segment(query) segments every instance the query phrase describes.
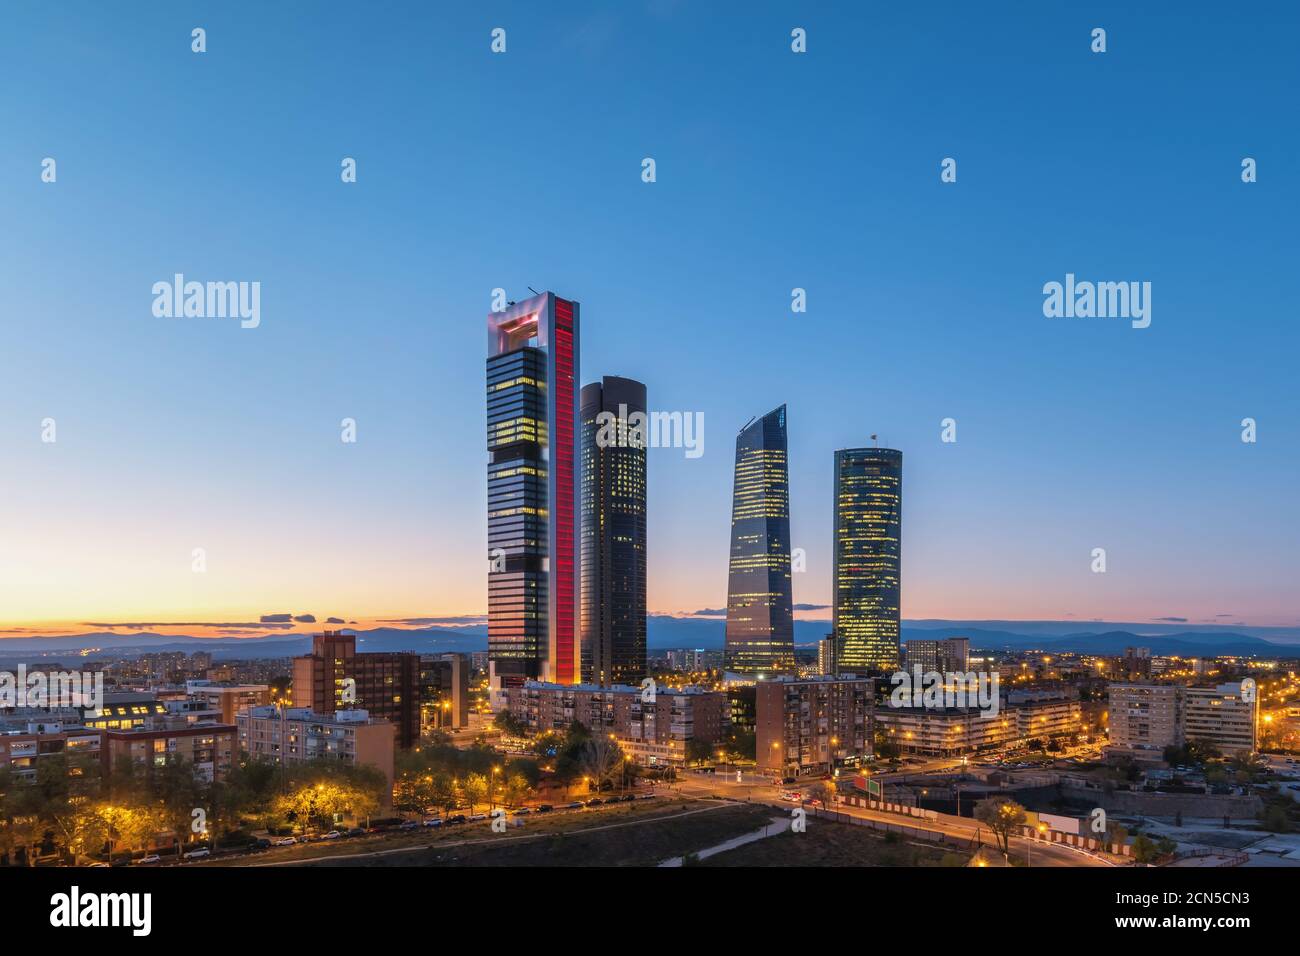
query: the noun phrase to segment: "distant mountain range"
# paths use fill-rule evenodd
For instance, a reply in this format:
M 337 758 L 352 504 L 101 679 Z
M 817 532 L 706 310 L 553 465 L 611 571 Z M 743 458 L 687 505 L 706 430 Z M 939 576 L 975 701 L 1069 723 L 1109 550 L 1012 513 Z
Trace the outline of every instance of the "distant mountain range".
M 1051 622 L 1025 622 L 1035 634 L 1003 629 L 1017 626 L 1018 622 L 979 622 L 983 627 L 958 622 L 924 621 L 925 626 L 903 625 L 902 641 L 960 636 L 970 638 L 973 648 L 1070 652 L 1116 655 L 1133 646 L 1149 648 L 1152 654 L 1185 656 L 1248 655 L 1278 657 L 1300 657 L 1300 643 L 1286 628 L 1277 628 L 1279 641 L 1221 628 L 1178 632 L 1168 625 L 1159 627 L 1160 633 L 1139 633 L 1125 629 L 1072 632 L 1080 624 L 1056 621 L 1057 634 L 1046 633 Z M 99 632 L 68 636 L 0 638 L 0 660 L 132 656 L 141 653 L 209 651 L 216 660 L 283 657 L 305 654 L 311 647 L 310 634 L 271 633 L 243 638 L 212 638 L 144 632 L 128 633 Z M 424 653 L 485 651 L 487 644 L 486 624 L 454 628 L 381 628 L 356 631 L 359 649 L 376 652 L 414 651 Z M 680 648 L 721 649 L 726 627 L 723 619 L 651 615 L 648 619 L 648 644 L 651 649 Z M 830 621 L 795 621 L 795 645 L 812 646 L 830 631 Z

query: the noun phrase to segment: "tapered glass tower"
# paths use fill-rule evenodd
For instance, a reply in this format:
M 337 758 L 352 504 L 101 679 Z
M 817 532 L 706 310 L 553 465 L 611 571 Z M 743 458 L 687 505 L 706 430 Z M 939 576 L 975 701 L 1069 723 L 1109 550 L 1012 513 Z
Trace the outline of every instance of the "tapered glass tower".
M 737 438 L 736 449 L 725 653 L 725 668 L 743 674 L 787 673 L 794 670 L 792 589 L 786 424 L 786 409 L 784 405 L 742 428 Z
M 607 375 L 602 381 L 585 385 L 580 392 L 581 526 L 581 669 L 583 682 L 607 686 L 614 684 L 639 684 L 646 675 L 646 435 L 644 425 L 646 410 L 646 386 L 638 381 Z
M 901 491 L 902 454 L 899 450 L 878 448 L 843 449 L 835 452 L 833 564 L 833 613 L 836 661 L 840 671 L 866 672 L 896 669 L 899 659 L 901 567 Z
M 574 684 L 579 678 L 578 601 L 578 525 L 577 400 L 579 304 L 547 292 L 488 314 L 487 404 L 489 589 L 488 593 L 490 686 L 495 691 L 533 678 Z

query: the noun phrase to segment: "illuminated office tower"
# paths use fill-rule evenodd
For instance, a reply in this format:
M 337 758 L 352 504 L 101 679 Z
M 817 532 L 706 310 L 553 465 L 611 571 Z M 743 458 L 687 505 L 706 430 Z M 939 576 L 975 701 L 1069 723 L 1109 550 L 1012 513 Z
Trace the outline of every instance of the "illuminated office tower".
M 494 703 L 500 703 L 500 690 L 534 678 L 567 685 L 579 679 L 578 605 L 579 593 L 577 426 L 578 422 L 579 304 L 546 292 L 488 315 L 487 403 L 488 477 L 488 553 L 489 674 Z
M 617 684 L 638 685 L 646 675 L 646 434 L 643 417 L 646 413 L 646 385 L 627 378 L 609 376 L 584 386 L 580 392 L 581 538 L 581 681 L 607 687 Z
M 786 409 L 784 405 L 742 428 L 737 438 L 736 449 L 725 653 L 725 669 L 744 674 L 767 675 L 794 671 L 792 591 L 786 424 Z
M 881 448 L 842 449 L 835 453 L 833 547 L 833 625 L 836 642 L 836 664 L 844 672 L 879 671 L 897 669 L 899 657 L 901 557 L 901 451 Z

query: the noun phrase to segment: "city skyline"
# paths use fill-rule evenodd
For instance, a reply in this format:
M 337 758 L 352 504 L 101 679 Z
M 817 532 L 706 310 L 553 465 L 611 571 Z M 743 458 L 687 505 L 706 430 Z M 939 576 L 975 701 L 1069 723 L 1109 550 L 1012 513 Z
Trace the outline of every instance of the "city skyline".
M 497 288 L 526 299 L 528 285 L 573 291 L 598 319 L 584 328 L 584 365 L 647 383 L 658 408 L 699 412 L 706 424 L 704 454 L 648 450 L 648 608 L 678 614 L 725 603 L 731 434 L 754 410 L 784 402 L 801 425 L 790 437 L 791 542 L 809 557 L 793 584 L 795 605 L 832 604 L 830 451 L 865 444 L 872 433 L 908 456 L 908 573 L 902 618 L 1231 622 L 1296 628 L 1298 420 L 1287 360 L 1296 342 L 1285 285 L 1291 242 L 1273 210 L 1295 200 L 1295 185 L 1275 171 L 1296 135 L 1278 122 L 1295 69 L 1279 31 L 1242 20 L 1215 24 L 1227 64 L 1188 73 L 1183 59 L 1206 41 L 1198 26 L 1141 11 L 1110 11 L 1109 29 L 1124 41 L 1099 58 L 1068 38 L 1081 27 L 1060 10 L 1039 9 L 1002 24 L 956 5 L 917 36 L 899 11 L 814 13 L 805 18 L 813 52 L 790 55 L 788 12 L 759 4 L 742 27 L 724 12 L 639 9 L 593 15 L 583 42 L 536 10 L 513 10 L 511 54 L 492 59 L 467 38 L 430 65 L 407 39 L 328 103 L 308 94 L 294 78 L 389 40 L 382 23 L 297 22 L 283 10 L 214 11 L 205 58 L 171 40 L 182 24 L 157 16 L 132 27 L 140 58 L 123 57 L 124 27 L 105 10 L 50 17 L 15 10 L 13 68 L 52 77 L 41 107 L 8 91 L 10 150 L 0 162 L 18 231 L 0 239 L 15 276 L 0 361 L 8 386 L 0 427 L 0 628 L 84 632 L 81 622 L 248 623 L 284 610 L 355 620 L 484 614 L 489 602 L 479 560 L 484 531 L 480 316 Z M 263 283 L 259 327 L 152 316 L 150 286 L 179 272 L 200 279 L 243 277 Z M 1156 305 L 1151 326 L 1043 316 L 1041 287 L 1068 275 L 1152 280 Z M 195 109 L 266 144 L 262 159 L 180 138 L 164 169 L 138 140 L 111 133 Z M 499 148 L 504 129 L 590 129 L 591 115 L 617 116 L 590 150 L 509 161 Z M 478 37 L 473 13 L 415 11 L 410 31 Z M 1072 112 L 1069 149 L 1035 121 L 1064 102 Z M 547 244 L 503 237 L 503 222 L 546 222 Z M 867 83 L 852 68 L 860 35 L 880 38 Z M 173 211 L 193 205 L 197 180 L 204 188 L 203 229 Z M 358 182 L 339 184 L 338 160 L 356 153 Z M 40 158 L 60 159 L 58 183 L 40 182 Z M 1240 182 L 1242 156 L 1260 160 L 1259 182 Z M 1264 74 L 1227 68 L 1246 49 Z M 1256 444 L 1239 440 L 1244 417 L 1259 422 Z M 957 182 L 940 182 L 942 159 L 959 162 Z M 791 289 L 807 291 L 807 313 L 791 313 Z M 772 103 L 800 104 L 796 130 Z M 418 93 L 411 88 L 406 56 L 422 61 Z M 656 183 L 640 180 L 644 157 L 658 160 Z M 1090 571 L 1096 547 L 1107 549 L 1107 574 Z M 341 420 L 356 422 L 357 442 L 339 442 Z M 40 441 L 44 419 L 57 421 L 58 443 Z M 1205 505 L 1227 492 L 1232 505 L 1213 517 Z M 90 94 L 101 125 L 80 124 Z M 852 318 L 854 348 L 836 348 Z M 952 417 L 958 441 L 940 438 Z

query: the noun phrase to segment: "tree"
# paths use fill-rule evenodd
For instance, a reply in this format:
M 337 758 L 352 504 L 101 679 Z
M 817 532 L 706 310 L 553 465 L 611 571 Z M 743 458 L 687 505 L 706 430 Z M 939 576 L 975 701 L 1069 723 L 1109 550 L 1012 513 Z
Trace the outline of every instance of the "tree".
M 462 781 L 461 788 L 465 798 L 468 803 L 471 814 L 473 814 L 477 804 L 483 802 L 486 798 L 488 787 L 488 783 L 486 775 L 478 773 L 471 773 Z
M 1162 854 L 1156 842 L 1145 835 L 1138 835 L 1132 845 L 1132 856 L 1139 864 L 1149 864 L 1160 858 Z
M 528 796 L 532 789 L 527 779 L 520 773 L 515 773 L 507 776 L 503 792 L 503 802 L 508 806 L 515 807 L 520 805 Z
M 437 772 L 432 775 L 431 792 L 432 804 L 442 811 L 444 818 L 457 806 L 457 785 L 455 780 L 451 775 L 444 772 Z
M 506 734 L 512 736 L 523 737 L 527 735 L 528 729 L 515 715 L 508 710 L 502 710 L 495 716 L 493 723 L 496 728 Z
M 699 764 L 709 761 L 713 755 L 713 749 L 710 744 L 696 737 L 691 737 L 686 740 L 685 751 L 685 757 L 687 764 Z
M 595 790 L 603 790 L 608 783 L 611 787 L 620 770 L 624 755 L 616 743 L 606 738 L 593 738 L 582 745 L 580 764 L 584 773 L 592 782 Z
M 1024 807 L 1005 797 L 993 796 L 980 801 L 975 806 L 974 817 L 987 826 L 994 834 L 998 844 L 1005 856 L 1009 852 L 1009 837 L 1023 826 L 1026 818 Z
M 1115 846 L 1122 847 L 1128 843 L 1129 831 L 1122 824 L 1116 823 L 1109 823 L 1104 837 L 1104 841 L 1108 847 Z
M 1281 805 L 1274 804 L 1266 808 L 1261 816 L 1261 827 L 1269 832 L 1280 833 L 1286 833 L 1290 831 L 1291 827 L 1289 819 L 1285 809 Z
M 728 738 L 726 749 L 733 759 L 742 760 L 754 760 L 756 756 L 756 734 L 752 732 L 733 730 Z
M 875 735 L 874 746 L 874 755 L 883 760 L 896 761 L 901 755 L 901 748 L 887 733 L 879 732 Z

